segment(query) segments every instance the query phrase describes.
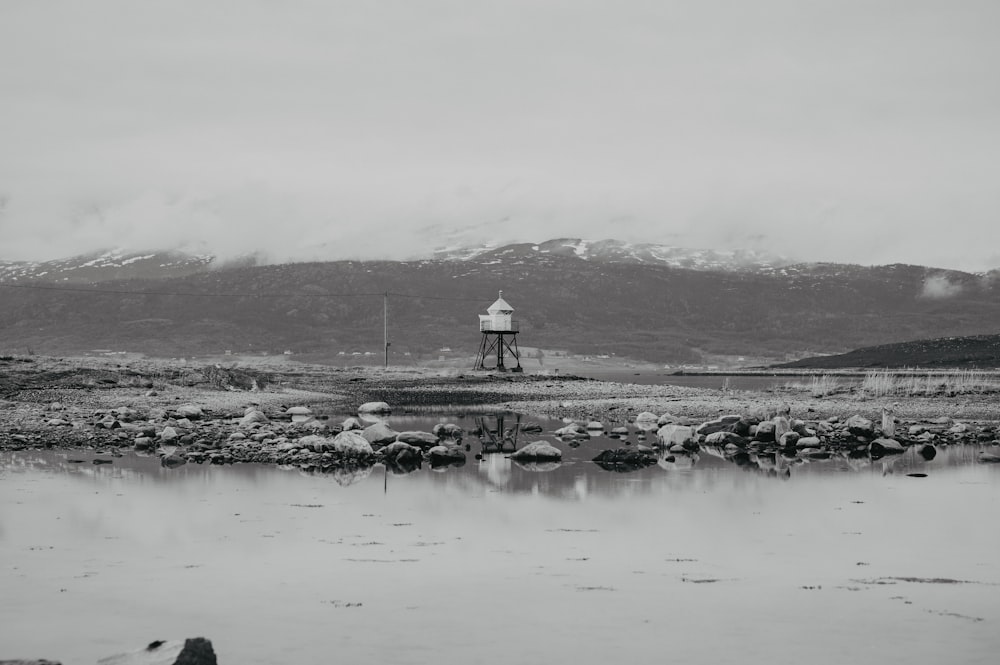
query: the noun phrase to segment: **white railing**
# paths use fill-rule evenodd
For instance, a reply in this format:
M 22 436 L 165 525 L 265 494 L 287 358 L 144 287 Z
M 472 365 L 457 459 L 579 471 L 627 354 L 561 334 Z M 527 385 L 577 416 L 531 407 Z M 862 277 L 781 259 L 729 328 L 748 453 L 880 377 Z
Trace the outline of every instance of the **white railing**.
M 508 324 L 505 322 L 501 324 L 495 325 L 493 321 L 480 321 L 480 332 L 518 332 L 519 328 L 519 321 L 512 321 Z

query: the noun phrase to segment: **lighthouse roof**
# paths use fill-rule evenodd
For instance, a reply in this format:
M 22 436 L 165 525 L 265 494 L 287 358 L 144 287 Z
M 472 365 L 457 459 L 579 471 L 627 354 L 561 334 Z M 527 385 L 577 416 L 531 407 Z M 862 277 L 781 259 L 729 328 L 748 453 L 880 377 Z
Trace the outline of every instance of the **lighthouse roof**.
M 490 314 L 510 314 L 515 310 L 502 298 L 502 290 L 498 298 L 486 311 Z

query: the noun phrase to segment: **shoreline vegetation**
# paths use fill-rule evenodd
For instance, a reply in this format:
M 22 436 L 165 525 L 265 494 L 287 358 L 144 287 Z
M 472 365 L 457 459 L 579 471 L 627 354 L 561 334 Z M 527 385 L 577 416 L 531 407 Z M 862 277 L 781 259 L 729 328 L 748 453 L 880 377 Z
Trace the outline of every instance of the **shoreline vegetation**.
M 901 451 L 911 445 L 963 443 L 997 444 L 997 423 L 1000 419 L 1000 374 L 986 371 L 859 371 L 846 378 L 839 373 L 803 373 L 798 381 L 777 382 L 772 389 L 756 391 L 608 382 L 558 374 L 515 374 L 406 368 L 345 368 L 289 363 L 279 367 L 238 363 L 202 365 L 161 359 L 53 358 L 34 356 L 1 356 L 0 361 L 0 451 L 33 448 L 90 449 L 118 454 L 129 449 L 162 456 L 165 463 L 210 462 L 330 463 L 359 456 L 378 461 L 389 440 L 370 436 L 365 422 L 349 423 L 363 403 L 387 403 L 397 413 L 423 410 L 444 413 L 496 410 L 576 422 L 582 431 L 587 423 L 599 423 L 608 431 L 645 420 L 650 443 L 634 447 L 681 451 L 708 443 L 726 450 L 822 456 L 833 451 Z M 429 433 L 406 442 L 426 461 L 430 452 L 458 459 L 457 441 Z M 353 429 L 359 430 L 346 453 L 341 440 Z

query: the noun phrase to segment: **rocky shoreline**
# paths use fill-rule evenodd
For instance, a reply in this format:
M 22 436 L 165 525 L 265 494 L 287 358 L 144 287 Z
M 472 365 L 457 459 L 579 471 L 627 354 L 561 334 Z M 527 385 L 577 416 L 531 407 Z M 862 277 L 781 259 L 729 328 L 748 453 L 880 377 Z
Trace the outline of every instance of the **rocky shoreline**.
M 471 448 L 457 428 L 428 432 L 396 432 L 366 414 L 380 409 L 505 410 L 575 421 L 555 434 L 570 446 L 589 436 L 587 428 L 607 430 L 623 444 L 619 452 L 603 450 L 597 462 L 619 471 L 622 464 L 640 466 L 707 447 L 729 456 L 742 454 L 815 458 L 837 453 L 885 456 L 913 447 L 963 444 L 1000 445 L 1000 409 L 994 396 L 984 395 L 900 400 L 885 416 L 886 404 L 851 395 L 819 399 L 781 394 L 611 383 L 564 376 L 430 373 L 408 370 L 337 369 L 305 366 L 282 372 L 212 366 L 198 369 L 151 361 L 122 366 L 102 359 L 22 359 L 0 358 L 0 450 L 51 449 L 89 451 L 114 458 L 132 450 L 141 455 L 158 455 L 166 468 L 192 463 L 226 464 L 246 462 L 297 466 L 304 469 L 351 472 L 381 462 L 398 472 L 408 472 L 422 465 L 463 464 Z M 549 462 L 559 459 L 556 450 L 524 462 Z M 995 461 L 991 452 L 984 452 L 982 461 Z

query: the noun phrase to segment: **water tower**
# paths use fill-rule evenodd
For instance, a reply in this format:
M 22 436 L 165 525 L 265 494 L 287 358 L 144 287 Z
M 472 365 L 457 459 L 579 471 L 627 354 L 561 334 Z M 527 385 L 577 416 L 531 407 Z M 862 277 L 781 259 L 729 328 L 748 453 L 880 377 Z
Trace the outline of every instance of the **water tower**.
M 488 314 L 479 316 L 480 331 L 482 335 L 482 339 L 476 360 L 474 369 L 479 370 L 494 369 L 498 371 L 508 371 L 519 372 L 523 371 L 520 365 L 517 343 L 518 322 L 512 320 L 513 308 L 504 300 L 500 290 L 498 299 L 487 309 Z M 496 365 L 492 369 L 486 366 L 487 359 L 495 355 Z M 513 359 L 516 366 L 508 369 L 505 363 L 505 355 Z

